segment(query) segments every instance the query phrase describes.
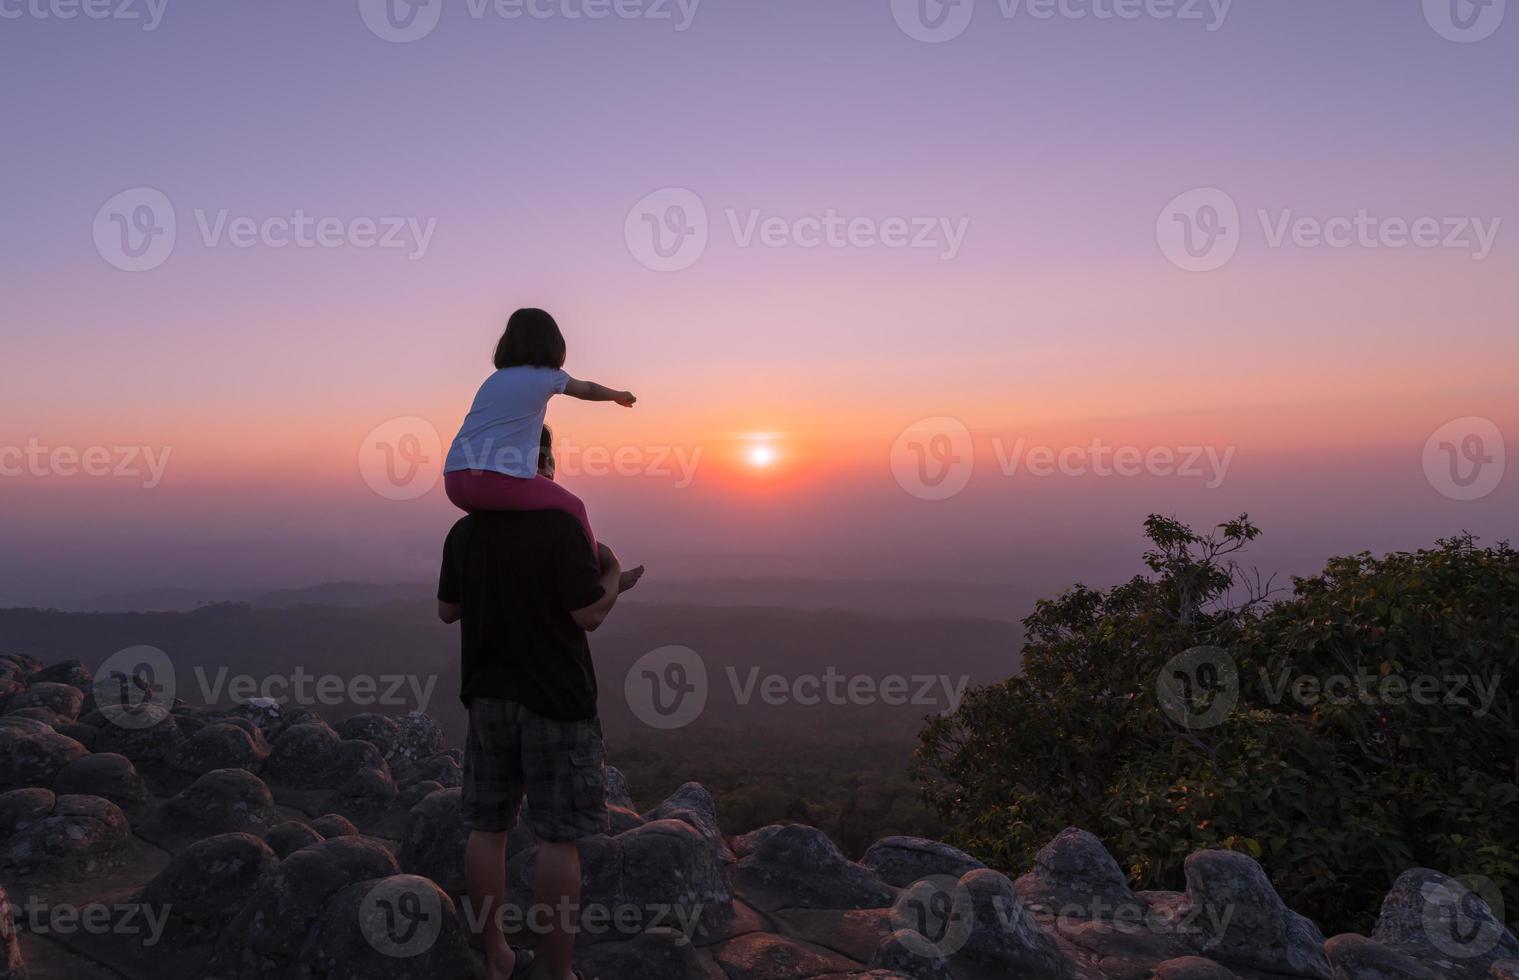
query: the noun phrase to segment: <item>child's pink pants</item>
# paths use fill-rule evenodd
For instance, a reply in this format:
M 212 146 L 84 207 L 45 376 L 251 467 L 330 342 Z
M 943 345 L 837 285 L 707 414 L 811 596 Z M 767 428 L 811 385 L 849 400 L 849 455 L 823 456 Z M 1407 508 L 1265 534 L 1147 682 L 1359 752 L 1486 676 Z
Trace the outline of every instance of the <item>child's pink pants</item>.
M 568 513 L 580 523 L 594 554 L 598 554 L 596 541 L 584 503 L 569 490 L 542 475 L 532 478 L 516 477 L 492 471 L 459 470 L 446 473 L 444 479 L 446 493 L 450 501 L 466 512 L 499 511 L 560 510 Z

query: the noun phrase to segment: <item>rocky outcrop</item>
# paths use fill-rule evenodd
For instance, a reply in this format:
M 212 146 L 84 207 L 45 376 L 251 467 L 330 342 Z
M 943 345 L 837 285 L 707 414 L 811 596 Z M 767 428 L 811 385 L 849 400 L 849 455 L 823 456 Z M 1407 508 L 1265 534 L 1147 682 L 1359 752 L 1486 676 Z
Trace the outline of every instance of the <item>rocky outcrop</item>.
M 12 894 L 0 893 L 0 980 L 23 978 L 25 965 L 10 911 L 18 888 L 87 897 L 94 881 L 108 894 L 163 913 L 163 945 L 155 949 L 112 947 L 113 937 L 39 941 L 34 948 L 109 963 L 130 980 L 480 977 L 480 956 L 468 946 L 473 912 L 464 900 L 461 754 L 444 747 L 438 726 L 428 716 L 360 714 L 332 724 L 308 710 L 257 700 L 230 709 L 151 704 L 109 717 L 95 706 L 89 669 L 78 662 L 45 667 L 28 658 L 0 654 L 0 870 Z M 1324 938 L 1314 924 L 1286 907 L 1259 864 L 1240 852 L 1200 851 L 1186 860 L 1184 892 L 1137 892 L 1099 839 L 1075 827 L 1057 834 L 1015 881 L 949 845 L 914 837 L 886 837 L 853 862 L 820 830 L 780 824 L 728 838 L 710 793 L 691 782 L 641 812 L 620 772 L 608 768 L 609 832 L 582 842 L 581 969 L 599 980 L 1390 980 L 1519 980 L 1519 944 L 1479 888 L 1418 868 L 1392 886 L 1373 935 Z M 509 831 L 508 930 L 517 945 L 534 942 L 527 921 L 538 847 L 525 820 Z M 46 965 L 43 975 L 70 975 L 66 959 Z

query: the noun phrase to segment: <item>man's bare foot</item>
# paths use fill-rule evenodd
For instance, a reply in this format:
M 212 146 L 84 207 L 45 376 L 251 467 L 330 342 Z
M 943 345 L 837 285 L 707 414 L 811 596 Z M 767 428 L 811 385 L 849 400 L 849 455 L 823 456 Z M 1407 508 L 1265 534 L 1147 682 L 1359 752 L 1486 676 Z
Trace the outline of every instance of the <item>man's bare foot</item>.
M 619 585 L 619 594 L 627 592 L 636 586 L 645 572 L 645 566 L 640 565 L 630 570 L 624 571 L 621 575 Z

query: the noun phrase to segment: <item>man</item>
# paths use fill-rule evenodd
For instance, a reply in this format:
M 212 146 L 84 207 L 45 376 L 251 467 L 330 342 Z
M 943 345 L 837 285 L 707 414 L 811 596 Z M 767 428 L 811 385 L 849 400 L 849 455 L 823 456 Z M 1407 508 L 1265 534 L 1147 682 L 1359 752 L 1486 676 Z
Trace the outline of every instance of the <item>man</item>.
M 465 854 L 466 884 L 474 909 L 481 917 L 489 980 L 583 980 L 572 966 L 581 882 L 578 841 L 606 831 L 604 751 L 596 704 L 597 687 L 586 634 L 602 626 L 620 594 L 638 583 L 643 566 L 624 572 L 609 547 L 595 555 L 575 518 L 563 511 L 474 513 L 457 521 L 446 539 L 438 594 L 439 616 L 446 623 L 462 622 L 461 697 L 469 711 L 461 811 L 470 833 Z M 525 795 L 528 802 L 527 820 L 537 839 L 534 909 L 552 916 L 534 954 L 512 949 L 501 930 L 499 915 L 506 893 L 507 838 Z M 553 478 L 552 438 L 545 427 L 538 471 Z

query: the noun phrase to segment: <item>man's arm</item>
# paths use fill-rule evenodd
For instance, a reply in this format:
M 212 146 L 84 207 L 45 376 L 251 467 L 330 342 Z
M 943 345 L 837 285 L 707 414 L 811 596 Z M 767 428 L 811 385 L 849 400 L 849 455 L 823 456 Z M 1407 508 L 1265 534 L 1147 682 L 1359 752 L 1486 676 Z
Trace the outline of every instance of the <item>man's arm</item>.
M 590 401 L 614 401 L 625 407 L 630 407 L 636 402 L 636 398 L 631 392 L 611 389 L 597 383 L 570 379 L 565 388 L 565 394 L 578 399 Z
M 588 632 L 593 632 L 603 624 L 616 602 L 620 591 L 620 583 L 622 575 L 620 564 L 614 553 L 604 545 L 598 545 L 601 570 L 598 581 L 604 593 L 597 601 L 588 606 L 571 611 L 570 615 L 579 628 Z

